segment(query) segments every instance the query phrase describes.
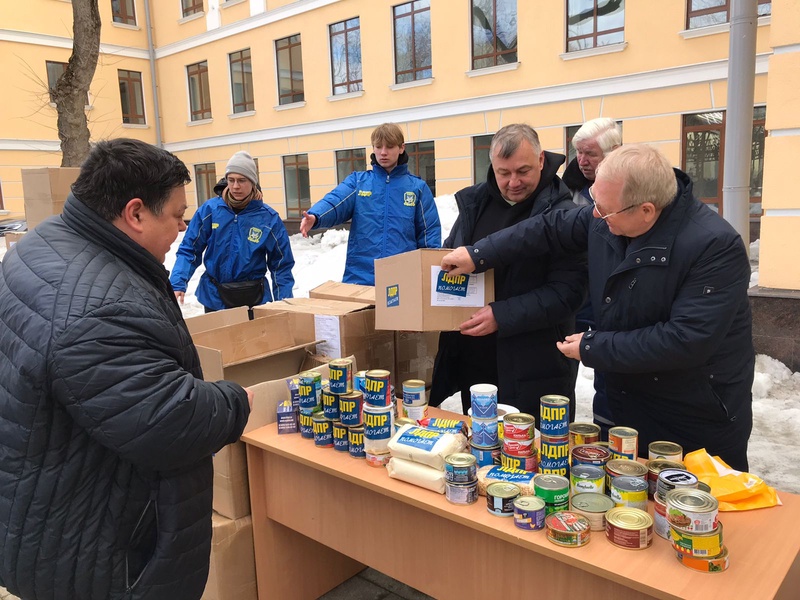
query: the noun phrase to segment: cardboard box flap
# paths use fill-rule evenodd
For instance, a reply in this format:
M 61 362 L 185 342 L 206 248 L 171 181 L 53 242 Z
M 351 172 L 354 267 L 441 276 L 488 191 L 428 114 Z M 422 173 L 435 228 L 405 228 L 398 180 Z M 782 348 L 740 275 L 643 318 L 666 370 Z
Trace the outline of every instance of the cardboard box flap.
M 189 331 L 192 336 L 199 333 L 228 326 L 239 323 L 247 322 L 249 320 L 247 307 L 238 307 L 235 308 L 212 312 L 185 319 L 186 324 Z
M 283 310 L 287 312 L 339 316 L 368 309 L 370 307 L 363 303 L 330 299 L 314 298 L 294 298 L 282 300 L 280 302 L 255 308 L 256 315 L 260 309 L 271 310 Z
M 328 299 L 363 303 L 369 305 L 375 305 L 375 288 L 370 286 L 351 284 L 332 281 L 329 281 L 316 287 L 309 292 L 309 297 L 316 299 Z
M 256 357 L 266 356 L 287 349 L 296 345 L 289 320 L 283 313 L 277 313 L 270 316 L 197 333 L 192 336 L 195 345 L 221 350 L 223 366 L 238 364 Z
M 316 340 L 314 341 L 305 343 L 270 351 L 260 355 L 255 355 L 233 362 L 225 363 L 225 367 L 230 367 L 246 363 L 252 361 L 277 355 L 283 353 L 288 353 L 299 349 L 310 350 L 318 344 L 325 340 Z

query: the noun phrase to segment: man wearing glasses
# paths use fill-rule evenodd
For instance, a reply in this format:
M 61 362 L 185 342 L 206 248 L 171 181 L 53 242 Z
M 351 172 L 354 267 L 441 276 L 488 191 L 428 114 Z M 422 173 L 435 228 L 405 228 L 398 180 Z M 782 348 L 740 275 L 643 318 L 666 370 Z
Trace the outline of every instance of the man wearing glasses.
M 747 445 L 752 425 L 752 387 L 754 368 L 751 315 L 747 291 L 751 274 L 744 241 L 728 223 L 692 195 L 692 181 L 652 147 L 638 143 L 615 150 L 599 166 L 592 190 L 593 206 L 532 218 L 469 246 L 458 248 L 443 258 L 442 268 L 457 274 L 492 268 L 542 255 L 588 251 L 590 292 L 597 329 L 567 336 L 558 346 L 562 353 L 606 374 L 606 391 L 616 424 L 635 428 L 639 433 L 639 454 L 646 455 L 649 442 L 663 439 L 681 444 L 686 453 L 701 448 L 720 457 L 735 469 L 747 471 Z

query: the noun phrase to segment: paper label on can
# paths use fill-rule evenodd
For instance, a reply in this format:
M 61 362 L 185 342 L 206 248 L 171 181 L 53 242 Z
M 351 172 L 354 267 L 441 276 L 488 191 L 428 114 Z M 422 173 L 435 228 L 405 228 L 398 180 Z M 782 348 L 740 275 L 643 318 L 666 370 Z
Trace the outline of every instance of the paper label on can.
M 493 467 L 484 475 L 487 480 L 526 484 L 530 483 L 535 475 L 535 473 L 532 473 L 512 470 L 502 467 Z
M 403 389 L 403 404 L 408 405 L 416 405 L 420 403 L 423 398 L 424 390 L 420 391 L 410 391 Z
M 552 406 L 542 405 L 540 409 L 540 430 L 542 435 L 549 436 L 561 436 L 568 435 L 569 420 L 569 413 L 568 405 L 560 406 Z
M 364 433 L 366 438 L 372 440 L 382 440 L 391 438 L 392 433 L 391 410 L 389 410 L 384 413 L 369 413 L 365 412 L 363 416 L 365 431 Z
M 388 379 L 367 378 L 365 382 L 365 402 L 374 406 L 383 406 L 388 404 L 389 402 L 387 394 L 389 383 Z
M 434 446 L 445 434 L 444 432 L 433 431 L 422 427 L 411 427 L 397 438 L 396 443 L 402 445 L 427 451 L 431 451 Z

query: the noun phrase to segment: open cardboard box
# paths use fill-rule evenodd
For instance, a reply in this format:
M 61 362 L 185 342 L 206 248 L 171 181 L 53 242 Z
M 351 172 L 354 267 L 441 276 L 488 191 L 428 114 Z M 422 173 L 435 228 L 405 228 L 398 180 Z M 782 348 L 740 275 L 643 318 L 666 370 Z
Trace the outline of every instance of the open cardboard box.
M 208 580 L 201 600 L 257 600 L 258 595 L 257 590 L 252 518 L 248 516 L 233 520 L 216 513 L 212 513 L 212 539 Z
M 71 185 L 75 182 L 81 170 L 76 167 L 44 167 L 40 168 L 21 169 L 25 212 L 28 230 L 32 230 L 35 226 L 49 217 L 61 213 L 67 197 L 71 190 Z
M 332 281 L 328 281 L 320 285 L 309 291 L 310 298 L 356 302 L 374 306 L 375 304 L 375 288 L 371 286 L 344 283 Z

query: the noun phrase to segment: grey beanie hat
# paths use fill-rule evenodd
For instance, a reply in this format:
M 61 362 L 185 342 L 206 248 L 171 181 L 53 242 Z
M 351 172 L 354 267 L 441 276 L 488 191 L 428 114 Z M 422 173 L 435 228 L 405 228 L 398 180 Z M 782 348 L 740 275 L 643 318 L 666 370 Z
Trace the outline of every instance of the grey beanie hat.
M 254 161 L 249 153 L 245 151 L 238 151 L 231 157 L 226 166 L 225 174 L 226 178 L 230 173 L 240 174 L 246 177 L 255 185 L 258 183 L 258 175 L 256 166 Z

